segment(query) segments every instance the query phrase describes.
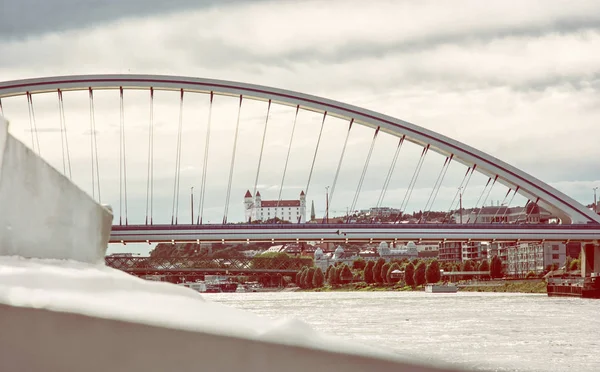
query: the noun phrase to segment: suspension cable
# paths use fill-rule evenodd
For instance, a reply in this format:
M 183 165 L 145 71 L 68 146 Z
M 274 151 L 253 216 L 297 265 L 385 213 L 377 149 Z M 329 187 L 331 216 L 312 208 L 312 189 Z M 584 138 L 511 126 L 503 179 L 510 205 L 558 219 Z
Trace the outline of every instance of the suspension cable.
M 395 218 L 393 219 L 395 223 L 401 216 L 403 211 L 403 207 L 412 185 L 416 175 L 419 171 L 423 157 L 423 156 L 426 152 L 426 148 L 423 148 L 422 152 L 416 166 L 410 181 L 408 185 L 407 184 L 407 189 L 402 202 L 399 208 Z
M 429 205 L 433 196 L 434 195 L 441 178 L 448 163 L 449 157 L 447 156 L 435 182 L 433 186 L 430 194 L 424 208 L 419 220 L 418 223 L 421 223 L 426 212 L 428 211 Z M 426 218 L 425 221 L 427 220 Z
M 509 189 L 505 195 L 500 205 L 496 210 L 496 212 L 495 212 L 491 222 L 494 223 L 497 216 L 501 207 L 505 205 L 504 204 L 509 194 L 510 194 L 512 190 L 510 187 Z
M 96 178 L 98 193 L 98 199 L 101 204 L 100 176 L 99 173 L 99 160 L 98 153 L 97 136 L 97 132 L 95 118 L 95 107 L 94 102 L 92 96 L 92 110 L 93 128 L 94 149 L 96 168 Z
M 517 217 L 517 218 L 516 222 L 518 223 L 521 218 L 525 213 L 527 204 L 531 202 L 531 200 L 529 199 L 527 199 L 527 203 L 526 201 L 525 205 L 522 210 Z
M 127 184 L 127 173 L 126 150 L 125 127 L 125 122 L 124 109 L 122 87 L 121 88 L 121 110 L 123 134 L 123 161 L 124 183 L 124 191 L 125 201 L 124 199 L 125 207 L 125 224 L 128 225 L 128 207 Z
M 122 127 L 123 123 L 123 91 L 121 86 L 119 90 L 120 92 L 120 111 L 119 134 L 119 225 L 122 225 L 123 203 L 123 142 L 123 131 Z
M 360 193 L 364 180 L 372 154 L 380 128 L 381 127 L 377 127 L 373 136 L 370 148 L 359 180 L 353 201 L 351 205 L 351 211 L 355 210 L 355 209 Z
M 400 151 L 405 138 L 404 134 L 400 139 L 398 144 L 394 155 L 389 169 L 383 184 L 381 192 L 377 202 L 376 207 L 379 208 L 383 202 L 388 187 L 391 180 Z
M 349 123 L 349 125 L 344 143 L 338 164 L 334 178 L 330 194 L 329 195 L 328 205 L 331 205 L 331 203 L 335 189 L 335 188 L 339 174 L 342 164 L 344 156 L 351 130 L 354 120 L 353 118 Z
M 203 169 L 201 187 L 199 205 L 199 211 L 197 219 L 197 224 L 202 224 L 204 204 L 205 192 L 206 181 L 208 161 L 209 151 L 210 129 L 211 129 L 212 113 L 214 94 L 212 90 L 210 94 L 210 99 L 208 116 L 208 120 L 206 136 L 205 149 L 203 163 Z
M 471 179 L 474 172 L 477 166 L 477 164 L 475 164 L 472 169 L 464 185 L 464 189 L 463 187 L 461 192 L 461 190 L 457 190 L 460 192 L 461 196 L 460 198 L 462 199 L 462 194 L 465 194 Z M 460 199 L 459 201 L 459 205 L 461 203 Z M 462 219 L 461 222 L 462 224 Z M 460 206 L 459 207 L 460 209 Z
M 488 180 L 485 185 L 484 188 L 481 193 L 474 206 L 474 210 L 477 210 L 479 206 L 479 201 L 480 203 L 481 199 L 485 193 L 489 185 L 492 180 L 492 177 L 489 177 Z M 469 216 L 466 223 L 468 224 L 470 221 L 471 217 Z M 479 210 L 476 215 L 476 219 L 479 214 Z
M 427 221 L 429 214 L 430 210 L 433 206 L 436 197 L 442 184 L 444 178 L 453 156 L 453 154 L 449 155 L 451 156 L 447 156 L 440 172 L 425 206 L 421 215 L 419 222 L 419 224 L 425 215 L 425 222 Z M 431 200 L 431 205 L 429 204 Z
M 37 146 L 37 151 L 38 155 L 41 155 L 41 150 L 40 148 L 39 137 L 35 117 L 34 107 L 31 92 L 26 92 L 28 103 L 28 110 L 29 114 L 30 126 L 32 133 L 32 147 L 35 152 L 36 150 L 36 144 Z M 35 143 L 34 141 L 35 138 Z
M 511 204 L 512 204 L 514 198 L 519 190 L 519 188 L 521 187 L 517 186 L 512 195 L 510 200 L 509 201 L 507 205 L 507 207 L 501 217 L 501 220 L 503 220 L 509 209 Z
M 94 130 L 93 117 L 93 103 L 92 99 L 93 95 L 91 87 L 89 89 L 89 97 L 90 119 L 90 140 L 91 162 L 91 170 L 92 192 L 92 196 L 95 200 L 95 179 L 94 158 L 94 147 L 93 134 Z
M 428 145 L 424 147 L 412 177 L 407 188 L 407 190 L 404 197 L 399 210 L 394 221 L 397 221 L 401 216 L 405 210 L 408 205 L 409 200 L 412 193 L 412 190 L 415 184 L 419 174 L 426 155 L 430 146 Z
M 35 130 L 34 132 L 32 117 L 31 113 L 30 94 L 29 92 L 26 92 L 26 96 L 28 108 L 29 121 L 30 125 L 30 129 L 32 145 L 32 149 L 35 153 L 35 140 L 34 136 Z
M 226 197 L 225 209 L 223 219 L 223 224 L 227 224 L 227 219 L 229 203 L 232 183 L 234 166 L 235 162 L 236 152 L 240 121 L 241 111 L 243 97 L 244 96 L 240 95 L 239 100 L 238 114 L 237 119 L 232 153 L 232 157 L 231 161 L 228 185 Z
M 153 142 L 154 120 L 154 112 L 153 108 L 154 104 L 154 92 L 153 87 L 150 87 L 150 102 L 149 125 L 148 148 L 148 155 L 147 178 L 147 184 L 146 213 L 146 226 L 149 220 L 152 225 L 152 204 L 153 182 Z
M 63 175 L 67 175 L 66 165 L 65 152 L 65 146 L 63 132 L 63 111 L 61 105 L 61 92 L 59 88 L 57 91 L 58 96 L 59 116 L 59 129 L 61 136 L 61 151 L 63 167 Z
M 66 176 L 67 174 L 67 169 L 69 179 L 72 179 L 72 173 L 69 148 L 67 131 L 65 114 L 64 107 L 63 95 L 61 90 L 57 89 L 59 101 L 60 131 L 61 129 L 61 142 L 63 146 L 63 169 Z M 65 154 L 66 156 L 66 163 L 65 160 Z
M 178 157 L 177 162 L 177 186 L 175 212 L 175 225 L 178 221 L 178 212 L 180 192 L 181 167 L 182 140 L 183 113 L 184 94 L 184 91 L 185 90 L 181 89 L 180 104 L 180 112 L 178 140 L 179 144 L 177 156 Z
M 93 91 L 91 87 L 89 87 L 90 115 L 91 141 L 92 163 L 92 191 L 94 197 L 94 179 L 97 183 L 98 195 L 98 200 L 101 204 L 100 178 L 99 173 L 99 163 L 98 156 L 97 137 L 96 132 L 95 113 Z M 94 173 L 94 164 L 95 166 L 95 176 Z
M 122 165 L 123 183 L 124 199 L 125 221 L 125 225 L 128 225 L 128 214 L 127 191 L 127 178 L 126 155 L 126 150 L 125 127 L 124 107 L 123 94 L 123 89 L 124 88 L 120 87 L 120 142 L 122 150 L 119 154 L 122 154 Z M 120 218 L 120 225 L 121 223 L 121 216 Z
M 183 106 L 184 90 L 180 88 L 180 102 L 179 117 L 178 130 L 176 152 L 175 179 L 174 185 L 173 196 L 172 217 L 171 224 L 177 224 L 178 220 L 178 212 L 179 190 L 180 176 L 181 142 L 182 131 L 183 117 Z
M 264 150 L 264 146 L 266 137 L 267 130 L 271 104 L 271 100 L 269 98 L 265 122 L 262 139 L 259 158 L 254 186 L 253 192 L 253 196 L 256 192 L 256 190 L 258 182 L 259 176 L 262 160 Z
M 498 176 L 497 174 L 494 178 L 492 183 L 489 189 L 488 190 L 486 195 L 477 213 L 473 222 L 473 223 L 477 223 L 477 221 L 481 212 L 484 207 L 491 192 L 498 178 Z M 470 217 L 467 222 L 468 223 L 470 219 Z
M 465 180 L 470 179 L 470 175 L 474 170 L 476 166 L 475 164 L 473 167 L 469 167 L 466 172 L 461 182 L 459 187 L 458 187 L 454 197 L 450 206 L 445 216 L 443 221 L 446 221 L 451 211 L 453 210 L 456 200 L 461 192 L 462 189 L 464 189 Z
M 434 203 L 440 190 L 443 183 L 443 181 L 448 170 L 453 159 L 454 154 L 451 154 L 450 159 L 449 157 L 448 165 L 444 171 L 436 192 L 433 198 L 431 206 L 433 206 Z M 428 211 L 427 218 L 429 214 L 429 212 Z
M 324 125 L 327 114 L 327 111 L 325 111 L 323 117 L 321 126 L 313 158 L 309 175 L 306 190 L 306 195 L 308 195 L 309 188 L 316 159 L 320 143 Z
M 531 208 L 527 213 L 525 220 L 525 222 L 528 222 L 530 216 L 533 212 L 535 208 L 535 206 L 538 206 L 538 203 L 540 199 L 541 198 L 537 197 L 535 202 L 534 202 L 532 207 Z M 527 203 L 524 208 L 525 212 L 527 209 Z
M 425 148 L 416 171 L 414 175 L 413 183 L 412 184 L 410 188 L 406 199 L 406 203 L 401 211 L 404 211 L 408 206 L 409 201 L 419 176 L 426 156 L 428 152 L 430 145 L 426 145 L 428 146 Z
M 279 189 L 279 193 L 277 203 L 277 207 L 279 207 L 279 204 L 281 200 L 281 197 L 284 183 L 287 170 L 288 163 L 291 151 L 292 144 L 296 126 L 299 110 L 299 105 L 297 105 L 292 130 L 288 147 L 288 150 L 284 167 L 282 178 Z
M 465 185 L 463 191 L 463 195 L 467 189 L 471 178 L 475 170 L 476 170 L 477 165 L 476 163 L 473 167 L 471 172 L 467 180 L 466 179 Z

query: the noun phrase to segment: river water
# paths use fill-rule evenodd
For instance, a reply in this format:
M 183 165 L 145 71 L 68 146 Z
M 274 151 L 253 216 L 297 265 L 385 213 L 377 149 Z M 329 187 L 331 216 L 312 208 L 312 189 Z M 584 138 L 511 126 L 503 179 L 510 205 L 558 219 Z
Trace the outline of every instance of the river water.
M 272 318 L 291 317 L 303 320 L 317 330 L 360 343 L 393 350 L 402 355 L 436 359 L 452 366 L 478 370 L 501 371 L 561 371 L 600 372 L 600 301 L 550 297 L 544 295 L 487 293 L 427 294 L 423 292 L 276 292 L 272 293 L 239 293 L 206 295 L 207 299 Z

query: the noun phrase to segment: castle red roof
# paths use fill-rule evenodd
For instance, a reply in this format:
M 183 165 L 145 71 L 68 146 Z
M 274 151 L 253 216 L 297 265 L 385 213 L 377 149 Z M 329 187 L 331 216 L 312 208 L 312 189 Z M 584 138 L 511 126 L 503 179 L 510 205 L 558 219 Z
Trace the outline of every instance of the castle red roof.
M 306 195 L 305 194 L 303 190 L 302 190 L 300 194 L 302 196 Z
M 261 201 L 261 207 L 300 207 L 300 201 L 298 200 L 280 200 L 279 202 L 276 200 L 263 200 L 265 201 Z
M 248 192 L 246 192 L 244 197 L 247 198 L 251 198 L 252 196 L 249 190 L 246 191 Z

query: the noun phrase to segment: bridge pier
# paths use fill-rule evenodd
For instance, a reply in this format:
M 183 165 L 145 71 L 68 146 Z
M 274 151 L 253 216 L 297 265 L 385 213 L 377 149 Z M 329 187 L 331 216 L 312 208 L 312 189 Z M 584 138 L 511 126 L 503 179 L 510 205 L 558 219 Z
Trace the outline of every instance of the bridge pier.
M 588 243 L 582 244 L 581 253 L 581 276 L 585 278 L 586 276 L 590 276 L 591 273 L 595 273 L 600 274 L 600 244 L 596 243 Z

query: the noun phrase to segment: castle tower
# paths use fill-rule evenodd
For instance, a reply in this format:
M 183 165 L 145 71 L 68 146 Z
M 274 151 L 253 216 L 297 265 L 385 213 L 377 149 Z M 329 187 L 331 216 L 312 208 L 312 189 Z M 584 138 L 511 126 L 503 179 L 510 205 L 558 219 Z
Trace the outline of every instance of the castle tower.
M 299 213 L 300 211 L 300 216 L 299 223 L 305 223 L 306 221 L 306 196 L 303 190 L 302 190 L 300 194 L 299 200 L 300 202 L 300 208 Z
M 255 196 L 255 200 L 254 207 L 257 208 L 261 208 L 261 195 L 259 191 L 257 191 Z
M 245 220 L 249 222 L 253 219 L 253 212 L 252 214 L 253 208 L 253 203 L 252 196 L 249 190 L 246 191 L 244 198 L 244 199 Z

